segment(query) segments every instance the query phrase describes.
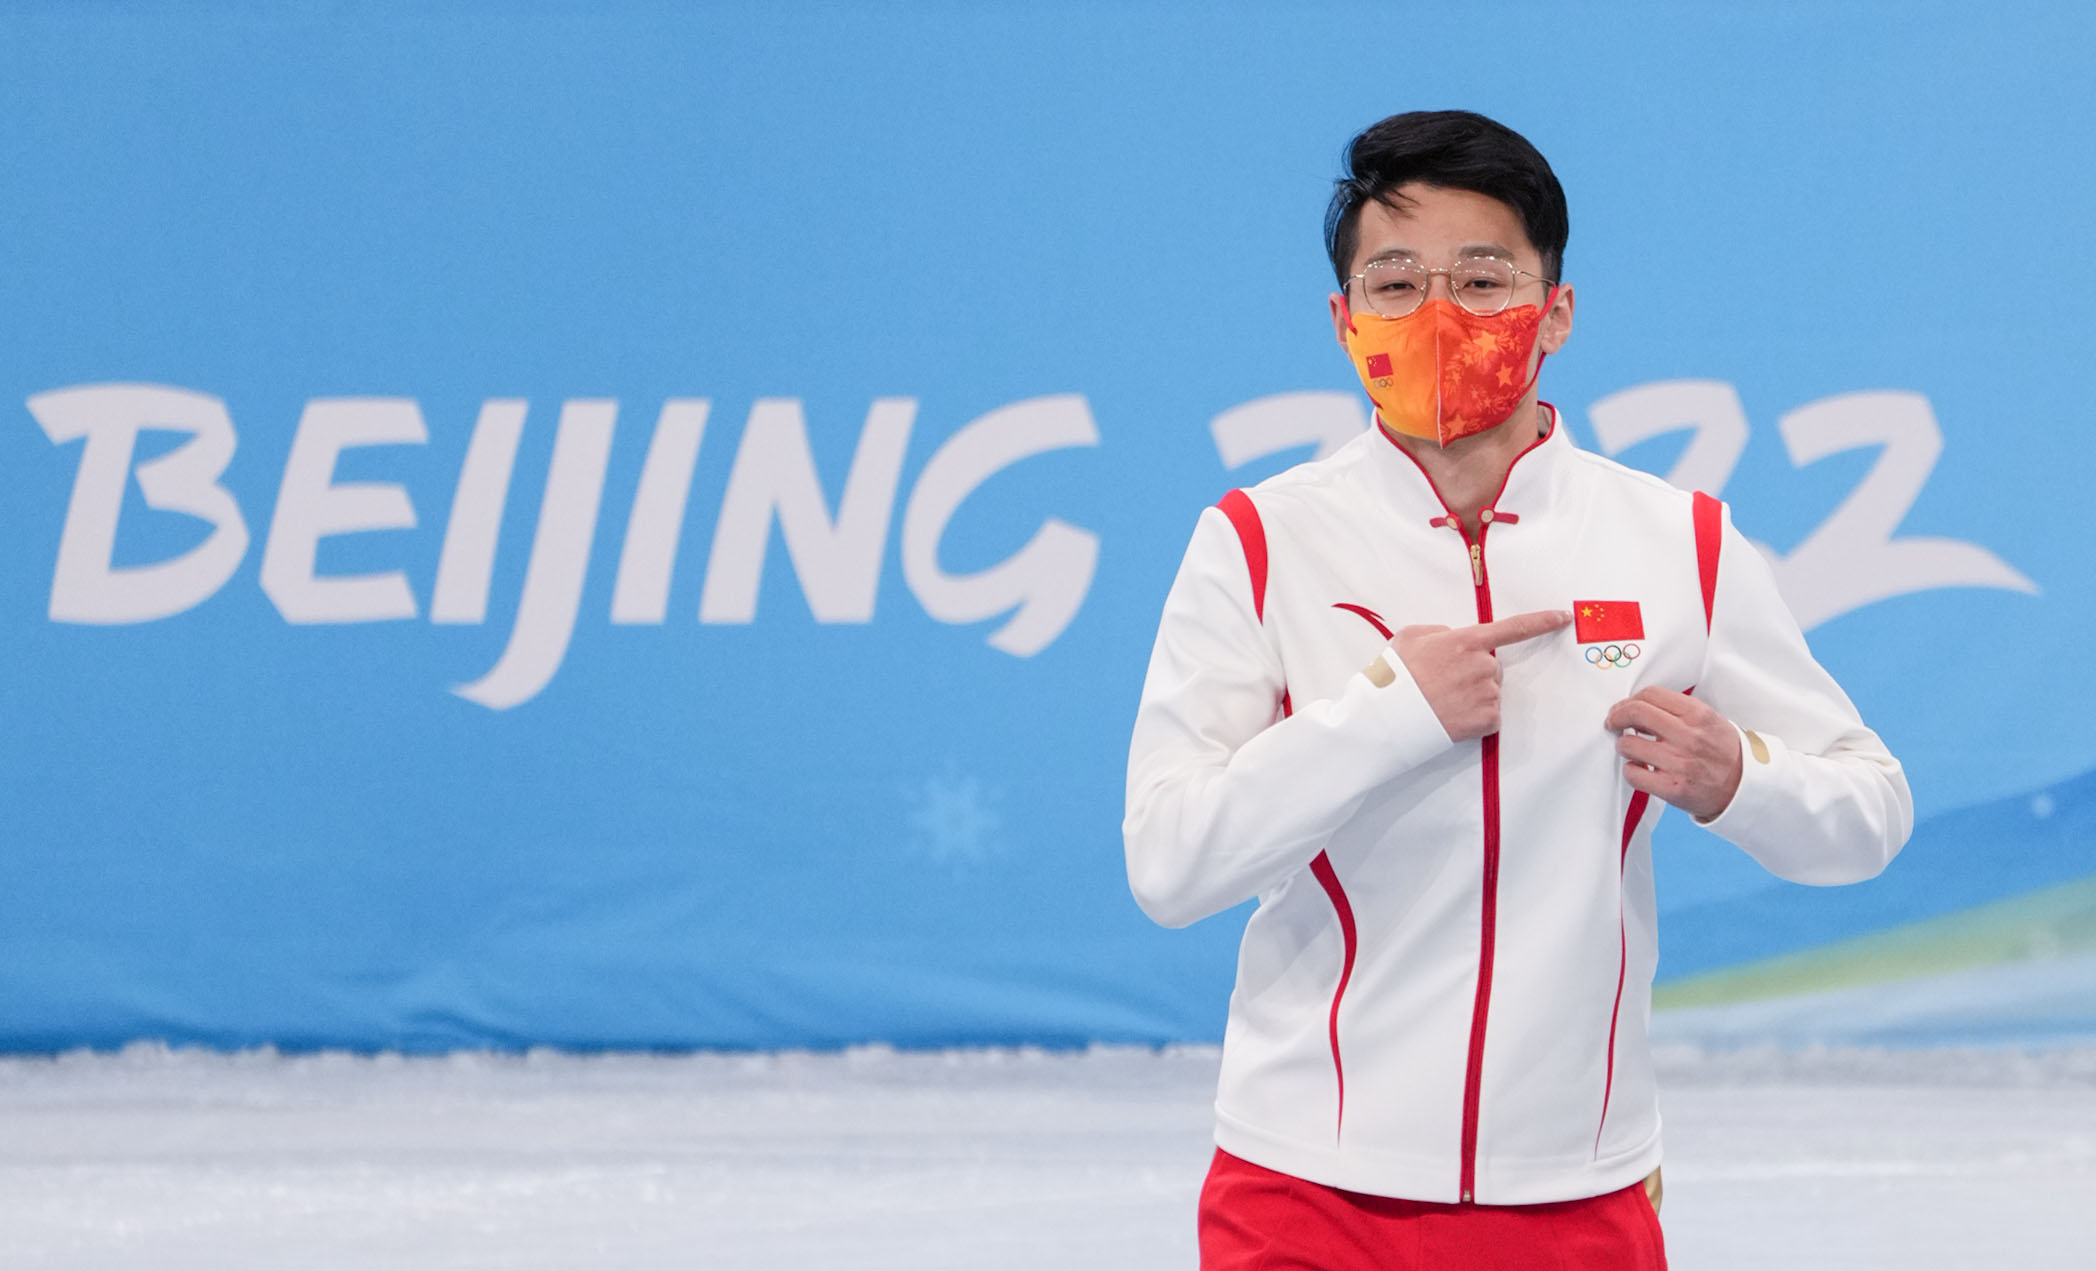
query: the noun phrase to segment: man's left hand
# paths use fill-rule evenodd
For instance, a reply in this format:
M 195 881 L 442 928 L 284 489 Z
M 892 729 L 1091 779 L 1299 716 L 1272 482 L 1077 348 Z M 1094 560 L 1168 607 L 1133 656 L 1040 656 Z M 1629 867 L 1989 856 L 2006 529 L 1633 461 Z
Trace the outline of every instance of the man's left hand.
M 1738 733 L 1730 721 L 1711 707 L 1686 694 L 1655 686 L 1645 688 L 1610 708 L 1605 727 L 1620 734 L 1616 748 L 1626 760 L 1624 778 L 1635 789 L 1652 794 L 1704 821 L 1717 817 L 1729 805 L 1741 781 L 1742 763 Z

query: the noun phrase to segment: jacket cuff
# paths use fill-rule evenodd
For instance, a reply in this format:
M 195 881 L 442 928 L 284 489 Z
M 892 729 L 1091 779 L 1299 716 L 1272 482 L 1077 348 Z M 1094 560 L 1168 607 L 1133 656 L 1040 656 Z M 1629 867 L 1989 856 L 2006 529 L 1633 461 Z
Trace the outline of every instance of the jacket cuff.
M 1756 826 L 1767 822 L 1770 813 L 1782 807 L 1785 771 L 1791 764 L 1791 751 L 1780 739 L 1734 725 L 1740 747 L 1741 773 L 1739 785 L 1730 802 L 1718 815 L 1710 819 L 1694 818 L 1697 824 L 1744 848 Z
M 1390 760 L 1387 775 L 1394 775 L 1432 760 L 1455 745 L 1395 649 L 1385 646 L 1376 662 L 1355 678 L 1362 682 L 1353 687 L 1368 692 L 1382 741 L 1379 749 Z

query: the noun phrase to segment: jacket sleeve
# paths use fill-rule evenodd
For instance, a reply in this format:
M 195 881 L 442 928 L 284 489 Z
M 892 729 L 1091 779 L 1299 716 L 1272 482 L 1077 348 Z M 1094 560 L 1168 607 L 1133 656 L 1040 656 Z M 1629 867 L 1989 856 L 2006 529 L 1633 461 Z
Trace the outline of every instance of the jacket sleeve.
M 1354 673 L 1334 699 L 1294 704 L 1294 714 L 1284 717 L 1285 672 L 1253 606 L 1249 573 L 1236 533 L 1223 513 L 1211 507 L 1203 513 L 1166 601 L 1135 722 L 1128 768 L 1124 841 L 1130 886 L 1142 910 L 1164 926 L 1182 926 L 1261 894 L 1308 865 L 1375 786 L 1439 754 L 1453 744 L 1394 652 L 1383 659 L 1394 674 L 1380 687 L 1364 673 Z
M 1829 674 L 1813 659 L 1795 619 L 1779 594 L 1770 564 L 1732 525 L 1728 507 L 1705 666 L 1695 694 L 1730 719 L 1741 733 L 1742 777 L 1731 803 L 1704 826 L 1743 849 L 1776 875 L 1794 882 L 1823 885 L 1860 881 L 1878 875 L 1905 843 L 1913 825 L 1912 797 L 1901 767 Z

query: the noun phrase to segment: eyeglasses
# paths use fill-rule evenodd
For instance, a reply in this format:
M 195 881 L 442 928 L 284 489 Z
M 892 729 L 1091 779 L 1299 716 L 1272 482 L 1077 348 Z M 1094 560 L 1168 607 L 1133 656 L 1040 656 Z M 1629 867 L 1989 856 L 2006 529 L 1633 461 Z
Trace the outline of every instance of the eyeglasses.
M 1347 281 L 1360 283 L 1364 306 L 1379 316 L 1400 317 L 1416 311 L 1425 300 L 1433 275 L 1446 276 L 1451 295 L 1462 308 L 1477 316 L 1489 316 L 1503 311 L 1511 301 L 1518 278 L 1535 279 L 1555 286 L 1557 281 L 1515 267 L 1495 257 L 1475 257 L 1444 269 L 1427 269 L 1408 259 L 1396 258 L 1375 260 Z

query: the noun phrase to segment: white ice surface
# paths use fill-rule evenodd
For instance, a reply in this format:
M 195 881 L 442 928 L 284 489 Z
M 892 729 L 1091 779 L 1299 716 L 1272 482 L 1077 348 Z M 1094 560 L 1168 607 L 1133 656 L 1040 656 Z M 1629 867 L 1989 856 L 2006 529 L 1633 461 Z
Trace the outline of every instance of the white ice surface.
M 892 1268 L 1191 1269 L 1193 1204 L 1209 1151 L 1208 1105 L 1217 1062 L 1214 1050 L 899 1054 L 875 1048 L 841 1055 L 402 1057 L 222 1055 L 137 1046 L 121 1054 L 0 1060 L 0 1265 L 9 1268 Z M 1680 1046 L 1659 1055 L 1668 1139 L 1665 1227 L 1675 1268 L 2084 1268 L 2096 1266 L 2096 1051 L 1704 1051 Z

